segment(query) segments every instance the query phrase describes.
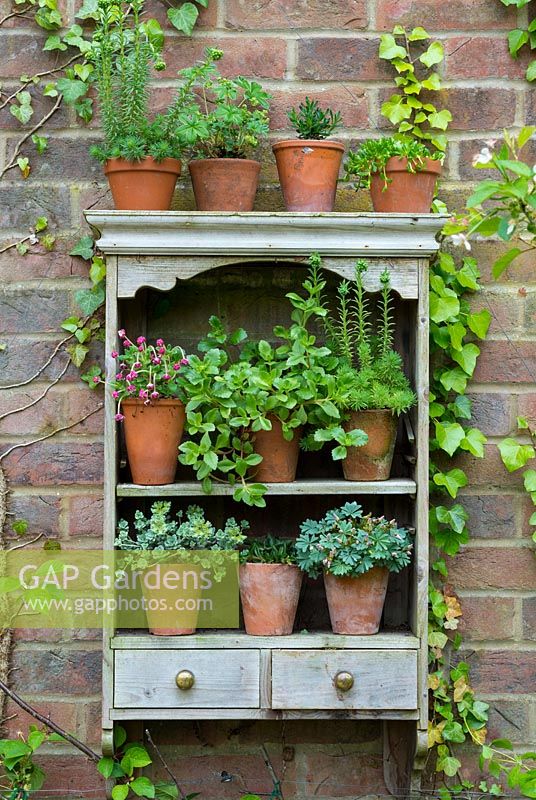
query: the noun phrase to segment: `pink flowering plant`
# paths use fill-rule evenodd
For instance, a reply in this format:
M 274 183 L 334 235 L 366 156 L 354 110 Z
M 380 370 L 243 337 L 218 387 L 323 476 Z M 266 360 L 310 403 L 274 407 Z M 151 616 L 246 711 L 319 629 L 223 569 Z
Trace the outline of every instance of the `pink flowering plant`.
M 129 339 L 123 328 L 117 332 L 124 349 L 123 355 L 113 350 L 111 355 L 116 360 L 117 368 L 115 379 L 112 383 L 112 395 L 118 402 L 118 412 L 115 420 L 120 421 L 124 418 L 121 412 L 121 402 L 126 399 L 141 399 L 147 406 L 160 398 L 176 398 L 184 400 L 184 369 L 189 363 L 184 351 L 180 346 L 169 347 L 161 338 L 157 339 L 154 345 L 149 343 L 144 336 L 139 336 L 134 342 Z M 95 381 L 103 382 L 98 376 Z

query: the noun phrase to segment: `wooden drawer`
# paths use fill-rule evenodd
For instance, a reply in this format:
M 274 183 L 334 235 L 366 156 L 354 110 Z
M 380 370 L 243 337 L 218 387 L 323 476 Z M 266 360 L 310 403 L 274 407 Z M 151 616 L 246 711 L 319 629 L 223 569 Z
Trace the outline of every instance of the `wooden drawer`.
M 334 709 L 393 710 L 417 708 L 417 652 L 409 650 L 388 651 L 380 650 L 346 650 L 340 651 L 318 650 L 286 650 L 272 652 L 272 708 L 277 709 Z M 353 679 L 353 686 L 345 691 L 336 687 L 335 680 L 338 673 L 349 673 Z
M 259 671 L 260 655 L 258 650 L 176 650 L 120 650 L 115 652 L 115 708 L 259 708 Z M 176 678 L 180 671 L 188 671 L 194 675 L 193 687 L 181 690 L 177 685 Z

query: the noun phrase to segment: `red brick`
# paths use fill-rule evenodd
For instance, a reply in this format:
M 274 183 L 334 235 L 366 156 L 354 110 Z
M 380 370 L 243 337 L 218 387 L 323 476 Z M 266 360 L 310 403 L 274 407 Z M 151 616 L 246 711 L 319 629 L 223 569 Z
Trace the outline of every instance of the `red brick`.
M 480 292 L 474 295 L 470 300 L 471 311 L 477 312 L 485 308 L 491 313 L 491 320 L 488 335 L 500 334 L 507 335 L 522 328 L 525 311 L 526 300 L 516 291 L 507 290 L 503 287 L 494 290 L 486 287 Z
M 69 292 L 49 289 L 23 289 L 4 287 L 0 293 L 0 302 L 2 306 L 2 328 L 3 334 L 14 334 L 25 333 L 30 330 L 34 332 L 58 332 L 62 320 L 71 315 L 71 296 Z
M 531 425 L 536 427 L 536 392 L 532 392 L 525 394 L 518 395 L 518 415 L 526 417 Z
M 508 473 L 502 462 L 496 445 L 487 443 L 484 447 L 484 459 L 478 459 L 469 454 L 458 455 L 451 459 L 438 459 L 443 469 L 461 468 L 466 473 L 469 486 L 480 486 L 488 488 L 497 488 L 501 493 L 511 488 L 520 489 L 522 484 L 519 473 Z M 506 527 L 504 538 L 514 534 Z
M 528 291 L 525 297 L 525 304 L 524 327 L 525 331 L 530 334 L 536 333 L 536 292 Z
M 12 658 L 14 682 L 19 689 L 24 688 L 25 693 L 38 695 L 63 693 L 67 696 L 97 695 L 101 689 L 101 669 L 102 653 L 98 650 L 73 650 L 59 646 L 47 651 L 17 647 Z
M 22 74 L 32 75 L 53 68 L 57 65 L 57 54 L 41 50 L 49 33 L 44 31 L 40 32 L 36 26 L 32 26 L 31 33 L 14 36 L 3 35 L 0 50 L 0 77 L 5 78 L 14 78 L 18 80 Z
M 98 536 L 102 535 L 102 528 L 103 500 L 101 495 L 82 495 L 69 498 L 69 535 L 74 536 Z
M 36 701 L 30 701 L 33 708 L 42 715 L 49 718 L 67 732 L 76 734 L 77 718 L 77 710 L 78 706 L 74 703 L 52 701 L 48 702 Z M 20 730 L 25 736 L 31 723 L 41 725 L 35 718 L 20 709 L 15 703 L 8 699 L 2 717 L 7 720 L 5 726 L 5 736 L 9 738 L 16 738 Z
M 516 94 L 513 90 L 493 88 L 471 87 L 446 89 L 439 92 L 437 106 L 451 110 L 453 119 L 449 126 L 450 130 L 475 131 L 490 129 L 501 129 L 514 125 L 516 110 Z M 481 148 L 477 142 L 464 143 L 471 151 L 471 156 Z
M 23 519 L 27 521 L 29 525 L 28 531 L 30 535 L 42 532 L 49 536 L 57 536 L 59 530 L 60 500 L 57 494 L 51 495 L 46 494 L 23 496 L 10 493 L 8 500 L 8 509 L 11 515 L 10 520 Z M 9 521 L 5 532 L 11 530 Z
M 523 638 L 532 641 L 536 641 L 536 596 L 524 599 L 522 607 L 523 621 Z
M 489 30 L 502 29 L 509 30 L 517 25 L 515 10 L 506 8 L 500 3 L 491 4 L 486 0 L 455 0 L 449 3 L 438 3 L 434 0 L 377 0 L 377 30 L 391 30 L 396 23 L 406 26 L 423 26 L 430 32 L 462 29 L 467 30 Z
M 525 702 L 517 700 L 495 700 L 490 702 L 488 727 L 488 737 L 490 741 L 496 738 L 506 738 L 516 743 L 529 741 L 530 715 L 530 710 Z
M 36 219 L 40 216 L 47 216 L 49 224 L 49 229 L 70 227 L 70 195 L 68 186 L 44 187 L 29 181 L 24 184 L 0 187 L 0 229 L 11 229 L 15 231 L 20 231 L 23 236 L 27 235 L 28 231 L 35 223 Z M 20 178 L 14 170 L 9 176 L 14 180 Z
M 84 742 L 92 746 L 100 747 L 102 739 L 102 704 L 98 702 L 84 704 L 84 721 L 85 727 Z
M 298 77 L 310 80 L 333 81 L 350 81 L 391 79 L 391 69 L 387 63 L 378 58 L 378 52 L 379 40 L 375 38 L 360 39 L 348 38 L 304 38 L 299 40 L 298 49 L 298 61 L 296 72 Z
M 207 9 L 197 5 L 199 11 L 199 15 L 195 26 L 195 30 L 205 30 L 217 27 L 218 2 L 216 1 L 208 3 Z M 147 0 L 144 5 L 144 11 L 148 17 L 157 19 L 164 29 L 175 30 L 167 18 L 167 6 L 156 0 Z M 77 5 L 82 5 L 82 0 L 76 0 Z
M 472 416 L 469 424 L 478 428 L 486 435 L 507 435 L 512 429 L 511 395 L 499 393 L 482 393 L 468 393 L 472 403 Z
M 351 747 L 345 752 L 339 747 L 333 752 L 314 752 L 305 756 L 305 781 L 303 791 L 304 796 L 339 797 L 360 796 L 370 794 L 382 794 L 386 793 L 383 781 L 383 761 L 381 753 L 364 754 Z
M 284 78 L 286 69 L 286 43 L 280 38 L 257 38 L 253 37 L 225 39 L 179 39 L 167 37 L 164 55 L 167 68 L 162 77 L 175 78 L 178 69 L 188 67 L 197 60 L 203 58 L 205 47 L 222 47 L 225 56 L 217 63 L 221 73 L 227 76 L 242 75 L 255 78 Z
M 27 280 L 49 278 L 61 278 L 75 275 L 88 276 L 87 263 L 77 258 L 72 258 L 68 254 L 59 252 L 55 247 L 53 256 L 48 252 L 36 245 L 23 257 L 14 249 L 0 255 L 0 279 L 3 284 Z M 5 246 L 2 242 L 0 249 Z
M 42 629 L 34 628 L 30 629 L 22 628 L 18 628 L 13 631 L 13 640 L 19 642 L 53 642 L 68 645 L 75 641 L 102 641 L 102 631 L 98 629 L 91 629 L 87 628 L 79 629 Z
M 494 261 L 510 247 L 505 243 L 488 240 L 489 241 L 473 241 L 472 246 L 472 254 L 477 260 L 481 275 L 482 283 L 496 286 L 497 282 L 492 275 L 492 268 Z M 534 254 L 530 252 L 517 258 L 512 266 L 501 275 L 500 283 L 514 284 L 518 286 L 528 285 L 536 283 L 536 272 L 534 268 Z M 472 169 L 472 178 L 476 180 L 480 173 Z M 471 187 L 467 187 L 467 196 L 469 195 Z M 474 150 L 479 149 L 475 143 Z
M 536 382 L 536 347 L 533 342 L 512 340 L 510 341 L 487 341 L 480 343 L 481 353 L 477 363 L 473 379 L 478 382 L 490 382 L 532 383 Z
M 468 527 L 472 538 L 503 538 L 514 534 L 516 523 L 516 510 L 517 496 L 497 494 L 495 495 L 460 495 L 460 500 L 469 515 Z
M 451 38 L 444 43 L 445 49 L 445 76 L 448 80 L 465 79 L 471 80 L 493 78 L 523 78 L 529 58 L 523 55 L 516 60 L 509 55 L 507 37 L 493 38 L 478 36 L 465 35 Z
M 536 651 L 519 651 L 497 650 L 493 651 L 481 650 L 472 652 L 470 657 L 463 653 L 461 654 L 464 660 L 469 660 L 471 668 L 471 681 L 477 692 L 487 692 L 491 694 L 533 694 L 536 689 Z
M 273 98 L 270 113 L 270 126 L 272 130 L 284 129 L 291 130 L 292 126 L 286 113 L 293 107 L 297 108 L 304 99 L 306 95 L 317 100 L 323 108 L 329 107 L 334 111 L 340 111 L 342 115 L 343 125 L 348 128 L 367 128 L 369 124 L 367 95 L 364 90 L 351 86 L 344 87 L 316 88 L 311 90 L 289 91 L 272 91 Z M 341 129 L 335 131 L 331 138 L 337 138 Z
M 97 771 L 95 764 L 83 755 L 67 754 L 40 756 L 36 760 L 46 773 L 46 779 L 42 789 L 43 796 L 52 800 L 56 798 L 63 800 L 67 797 L 77 798 L 79 796 L 93 800 L 105 800 L 106 796 L 104 780 Z
M 250 29 L 262 29 L 266 30 L 277 29 L 286 30 L 296 28 L 335 29 L 353 29 L 366 28 L 368 23 L 366 4 L 363 0 L 307 0 L 306 2 L 293 0 L 280 0 L 266 4 L 265 0 L 227 0 L 225 12 L 225 27 L 239 30 Z
M 515 638 L 512 622 L 516 605 L 512 598 L 485 597 L 463 597 L 461 601 L 463 612 L 460 622 L 459 630 L 465 640 L 506 640 Z
M 89 155 L 89 148 L 96 144 L 101 144 L 101 138 L 53 138 L 44 156 L 31 158 L 31 175 L 33 180 L 56 182 L 61 177 L 61 181 L 78 181 L 87 182 L 100 179 L 102 175 L 102 165 Z M 8 152 L 12 150 L 17 141 L 14 137 L 7 141 Z
M 449 579 L 456 589 L 509 589 L 532 590 L 536 584 L 536 561 L 531 550 L 527 548 L 476 548 L 466 547 L 455 557 L 449 560 Z
M 27 123 L 23 124 L 12 115 L 8 105 L 0 111 L 0 128 L 9 131 L 27 130 L 31 128 L 52 109 L 56 98 L 44 97 L 42 91 L 42 86 L 36 88 L 33 84 L 23 89 L 28 91 L 32 98 L 32 107 L 34 112 L 31 118 Z M 70 126 L 71 115 L 67 106 L 61 105 L 47 121 L 46 130 L 64 129 Z M 52 149 L 48 149 L 45 156 L 38 156 L 33 145 L 27 150 L 31 157 L 32 169 L 43 158 L 47 158 Z M 5 89 L 4 94 L 9 96 L 23 85 L 19 84 L 11 89 Z M 54 144 L 58 143 L 58 139 L 54 138 Z M 12 150 L 12 143 L 7 149 Z
M 7 344 L 6 349 L 0 352 L 0 384 L 5 386 L 26 380 L 43 367 L 55 349 L 57 342 L 28 339 L 20 336 L 11 339 L 2 337 L 3 342 Z M 64 352 L 59 352 L 48 367 L 40 375 L 41 380 L 48 380 L 57 377 L 65 365 L 66 357 Z
M 104 418 L 103 406 L 104 400 L 104 393 L 101 388 L 92 390 L 81 384 L 80 388 L 70 387 L 68 393 L 64 393 L 64 424 L 69 424 L 76 421 L 93 412 L 87 419 L 70 429 L 70 434 L 103 434 Z
M 521 500 L 522 506 L 522 519 L 520 535 L 525 538 L 531 538 L 536 531 L 536 527 L 529 522 L 532 516 L 536 511 L 536 507 L 529 495 L 523 491 Z M 522 480 L 520 480 L 520 488 L 522 488 Z M 531 463 L 529 466 L 533 466 Z
M 57 441 L 46 441 L 26 447 L 19 448 L 5 458 L 3 462 L 8 480 L 14 484 L 38 486 L 53 486 L 59 484 L 102 484 L 103 456 L 103 447 L 99 444 L 74 444 Z

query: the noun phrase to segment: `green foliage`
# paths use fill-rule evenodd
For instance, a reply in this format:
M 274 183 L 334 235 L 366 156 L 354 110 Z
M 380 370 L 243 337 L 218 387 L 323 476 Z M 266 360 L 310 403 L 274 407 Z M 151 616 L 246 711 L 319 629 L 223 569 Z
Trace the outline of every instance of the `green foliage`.
M 205 59 L 192 67 L 181 70 L 179 74 L 184 83 L 166 117 L 166 123 L 193 152 L 196 158 L 245 158 L 258 147 L 260 139 L 268 134 L 268 110 L 271 97 L 259 84 L 244 77 L 226 78 L 221 75 L 215 63 L 223 57 L 223 51 L 208 47 L 205 52 Z
M 502 440 L 498 445 L 501 458 L 504 465 L 509 472 L 521 470 L 530 462 L 536 467 L 536 431 L 525 417 L 517 417 L 518 435 L 525 437 L 525 441 L 508 437 Z M 524 489 L 530 497 L 534 506 L 536 506 L 536 469 L 530 467 L 523 472 L 523 481 Z M 531 516 L 529 524 L 536 525 L 536 510 Z M 536 531 L 531 538 L 536 544 Z
M 320 140 L 328 138 L 341 124 L 341 116 L 340 112 L 334 112 L 329 107 L 325 109 L 321 109 L 317 100 L 312 100 L 306 96 L 305 101 L 299 104 L 298 109 L 292 108 L 288 113 L 289 120 L 295 129 L 300 139 L 311 140 Z
M 349 151 L 345 167 L 345 181 L 353 183 L 356 190 L 363 188 L 369 188 L 371 176 L 379 173 L 383 178 L 385 189 L 390 182 L 390 178 L 387 176 L 385 167 L 391 157 L 408 158 L 407 171 L 414 173 L 426 168 L 426 159 L 432 159 L 442 161 L 444 154 L 438 151 L 432 151 L 421 142 L 413 139 L 386 137 L 379 139 L 370 139 L 361 143 L 356 151 Z
M 534 167 L 522 160 L 521 153 L 536 131 L 536 127 L 524 127 L 517 135 L 504 131 L 504 140 L 498 149 L 494 149 L 495 141 L 490 141 L 473 160 L 473 166 L 478 169 L 494 170 L 495 175 L 479 183 L 467 202 L 469 213 L 468 220 L 464 218 L 452 228 L 454 236 L 463 231 L 465 235 L 494 236 L 505 242 L 517 242 L 495 261 L 492 270 L 494 278 L 498 279 L 507 268 L 522 254 L 536 250 L 536 197 Z
M 516 60 L 520 53 L 526 51 L 533 52 L 536 48 L 536 19 L 532 19 L 532 15 L 529 14 L 529 22 L 526 27 L 514 29 L 508 33 L 508 44 L 510 55 Z M 532 0 L 500 0 L 506 6 L 514 6 L 520 9 L 530 4 Z M 526 77 L 529 82 L 536 80 L 536 58 L 529 63 L 526 72 Z
M 264 537 L 249 537 L 241 549 L 240 554 L 240 563 L 283 564 L 291 565 L 296 563 L 296 555 L 295 540 L 268 535 Z
M 250 526 L 245 520 L 237 523 L 233 516 L 226 520 L 223 528 L 218 529 L 206 518 L 203 510 L 198 506 L 190 505 L 185 512 L 179 510 L 173 519 L 171 512 L 171 502 L 157 501 L 152 504 L 149 517 L 138 509 L 135 513 L 132 533 L 130 523 L 122 518 L 118 523 L 115 544 L 116 548 L 134 554 L 122 557 L 122 563 L 137 569 L 142 569 L 155 563 L 154 555 L 161 555 L 164 561 L 168 551 L 173 551 L 173 558 L 177 557 L 177 551 L 181 551 L 181 559 L 211 569 L 215 580 L 219 581 L 226 572 L 226 562 L 221 552 L 235 550 L 243 544 L 246 538 L 244 531 Z M 143 552 L 151 552 L 151 558 L 143 558 Z
M 39 728 L 35 725 L 30 725 L 26 738 L 22 733 L 15 739 L 0 739 L 0 765 L 4 774 L 0 780 L 0 790 L 4 799 L 8 800 L 28 800 L 33 793 L 41 789 L 45 778 L 45 772 L 34 762 L 34 755 L 41 746 L 49 742 L 63 741 L 62 737 Z M 3 794 L 9 790 L 10 794 Z M 3 785 L 5 780 L 8 785 Z
M 413 544 L 411 535 L 407 529 L 398 527 L 396 521 L 381 517 L 377 518 L 369 514 L 363 516 L 362 507 L 355 502 L 351 502 L 328 512 L 320 521 L 308 519 L 300 527 L 300 534 L 296 540 L 297 565 L 310 576 L 316 577 L 324 571 L 336 576 L 356 576 L 367 572 L 375 566 L 385 567 L 391 572 L 398 572 L 410 563 Z
M 394 327 L 389 273 L 386 269 L 381 276 L 381 293 L 376 306 L 378 319 L 376 325 L 372 324 L 372 314 L 370 296 L 364 291 L 363 280 L 368 267 L 366 261 L 358 260 L 355 267 L 355 280 L 351 283 L 343 280 L 338 286 L 336 307 L 333 311 L 322 301 L 325 313 L 322 317 L 329 346 L 339 359 L 337 370 L 337 405 L 345 410 L 388 409 L 397 415 L 407 410 L 415 403 L 415 396 L 403 371 L 401 357 L 392 347 Z M 319 256 L 314 254 L 315 263 L 321 264 Z
M 199 15 L 199 10 L 197 5 L 201 6 L 205 8 L 208 6 L 208 0 L 196 0 L 196 3 L 190 2 L 183 2 L 180 6 L 168 8 L 167 15 L 169 22 L 179 31 L 187 36 L 191 36 Z
M 433 92 L 441 89 L 441 79 L 435 67 L 442 63 L 444 57 L 443 46 L 439 41 L 432 42 L 425 47 L 422 43 L 430 40 L 429 34 L 421 27 L 416 27 L 409 33 L 400 25 L 395 25 L 392 34 L 383 34 L 380 40 L 379 57 L 390 62 L 397 74 L 395 83 L 399 91 L 382 104 L 381 112 L 397 129 L 398 133 L 419 140 L 427 141 L 440 152 L 444 152 L 447 144 L 446 136 L 440 131 L 445 131 L 453 117 L 447 109 L 438 110 L 428 95 L 421 97 L 422 92 Z
M 78 290 L 75 294 L 75 300 L 83 316 L 74 315 L 69 317 L 62 322 L 61 327 L 71 335 L 74 341 L 66 348 L 74 365 L 79 368 L 84 363 L 89 352 L 89 345 L 96 339 L 101 338 L 104 323 L 101 311 L 105 300 L 105 286 L 106 268 L 104 260 L 99 256 L 94 254 L 94 243 L 92 237 L 84 236 L 77 243 L 69 255 L 78 256 L 89 262 L 89 275 L 92 285 L 90 289 Z M 88 373 L 82 377 L 93 389 L 100 381 L 94 380 L 101 372 L 100 368 L 92 368 L 91 380 L 88 380 Z

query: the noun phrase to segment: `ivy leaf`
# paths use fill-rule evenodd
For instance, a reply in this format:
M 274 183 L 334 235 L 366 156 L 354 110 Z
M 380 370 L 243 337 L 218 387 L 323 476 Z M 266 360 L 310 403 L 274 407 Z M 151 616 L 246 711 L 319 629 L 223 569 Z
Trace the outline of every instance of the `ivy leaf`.
M 76 19 L 89 19 L 98 20 L 99 16 L 98 9 L 98 0 L 84 0 L 83 4 L 76 14 Z
M 178 30 L 188 36 L 191 36 L 198 17 L 199 12 L 196 6 L 190 2 L 186 2 L 177 8 L 169 8 L 167 11 L 167 16 L 172 25 Z
M 532 469 L 528 469 L 524 474 L 524 486 L 526 491 L 530 493 L 536 492 L 536 470 Z
M 509 32 L 508 37 L 508 42 L 510 55 L 514 58 L 516 58 L 521 47 L 529 41 L 529 35 L 527 30 L 516 29 Z
M 473 333 L 481 339 L 485 339 L 488 331 L 492 316 L 488 309 L 483 309 L 479 312 L 468 315 L 467 320 L 467 325 Z
M 467 419 L 471 419 L 472 401 L 465 395 L 456 395 L 456 396 L 453 402 L 449 404 L 449 410 L 453 413 L 456 418 Z
M 443 506 L 438 506 L 436 509 L 436 515 L 439 522 L 449 525 L 457 533 L 461 533 L 464 531 L 468 518 L 468 514 L 464 507 L 460 504 L 456 504 L 450 508 L 447 508 Z
M 88 87 L 85 82 L 68 78 L 60 78 L 56 84 L 57 89 L 63 96 L 67 105 L 72 105 L 87 93 Z
M 445 741 L 451 741 L 461 743 L 465 741 L 465 735 L 463 731 L 462 727 L 459 722 L 453 721 L 448 721 L 445 725 L 442 730 L 442 736 Z
M 453 391 L 459 394 L 462 394 L 466 388 L 468 380 L 467 374 L 459 367 L 455 367 L 454 369 L 446 370 L 441 373 L 440 378 L 440 382 L 447 391 Z
M 100 759 L 97 765 L 97 769 L 102 776 L 106 779 L 110 777 L 112 773 L 114 765 L 114 759 L 110 757 L 104 757 Z
M 446 109 L 438 112 L 431 113 L 428 117 L 428 121 L 431 127 L 436 129 L 445 130 L 447 129 L 449 124 L 452 120 L 452 116 L 451 112 Z
M 104 303 L 105 297 L 105 292 L 104 287 L 98 285 L 89 290 L 80 290 L 75 293 L 75 301 L 85 316 L 90 316 Z
M 436 473 L 433 478 L 433 481 L 437 486 L 444 487 L 449 494 L 454 500 L 457 496 L 458 490 L 466 486 L 468 482 L 468 480 L 464 472 L 460 468 L 455 468 L 446 473 Z
M 385 34 L 380 37 L 379 57 L 386 60 L 391 60 L 397 58 L 404 58 L 407 56 L 407 52 L 405 48 L 397 44 L 395 37 L 391 34 Z
M 412 112 L 406 101 L 406 98 L 394 94 L 389 100 L 384 102 L 381 107 L 381 114 L 387 118 L 393 125 L 398 126 L 402 121 L 411 117 Z
M 488 440 L 479 429 L 474 428 L 467 431 L 464 439 L 461 445 L 462 449 L 466 450 L 476 457 L 480 458 L 484 458 L 484 451 L 483 444 Z
M 408 34 L 408 41 L 412 42 L 415 41 L 420 41 L 425 40 L 430 38 L 428 33 L 423 27 L 417 26 Z
M 87 355 L 88 351 L 88 347 L 81 343 L 77 342 L 77 343 L 70 346 L 67 349 L 73 363 L 76 367 L 80 367 L 84 361 Z
M 463 339 L 468 331 L 463 324 L 457 321 L 454 325 L 448 325 L 447 329 L 452 347 L 456 350 L 461 350 L 463 345 Z
M 28 157 L 19 157 L 16 162 L 21 172 L 24 179 L 28 178 L 31 169 Z
M 444 745 L 440 745 L 438 748 L 438 757 L 435 770 L 437 772 L 444 772 L 449 777 L 454 777 L 461 767 L 461 762 L 456 758 L 450 755 L 450 751 L 448 747 Z
M 82 257 L 85 260 L 89 260 L 92 258 L 94 249 L 94 241 L 92 236 L 87 235 L 80 238 L 73 248 L 69 253 L 69 255 Z
M 444 322 L 453 317 L 456 317 L 459 313 L 460 307 L 458 298 L 455 296 L 440 296 L 435 292 L 431 292 L 430 297 L 430 316 L 432 320 L 437 323 Z
M 428 67 L 430 67 L 441 62 L 444 57 L 444 50 L 443 45 L 437 41 L 432 43 L 424 53 L 419 57 L 419 61 Z
M 465 432 L 462 426 L 457 423 L 448 423 L 436 422 L 435 427 L 436 437 L 440 448 L 452 456 L 459 447 L 465 436 Z
M 534 81 L 536 78 L 536 60 L 533 60 L 529 65 L 526 71 L 526 79 L 530 82 Z
M 12 523 L 11 527 L 14 533 L 20 536 L 24 535 L 28 530 L 29 524 L 26 520 L 22 519 L 17 519 Z
M 441 82 L 440 77 L 437 73 L 433 72 L 426 79 L 422 81 L 422 87 L 431 91 L 436 91 L 440 90 L 441 86 Z
M 34 111 L 31 103 L 32 99 L 30 93 L 26 91 L 22 91 L 15 95 L 19 105 L 15 104 L 10 105 L 9 109 L 11 114 L 23 125 L 29 121 L 33 115 Z
M 92 260 L 91 266 L 89 271 L 89 275 L 92 282 L 95 286 L 105 279 L 106 273 L 106 267 L 105 263 L 103 259 L 95 255 Z
M 499 443 L 498 447 L 503 463 L 508 471 L 512 472 L 525 466 L 528 461 L 536 455 L 534 448 L 530 445 L 521 444 L 513 438 L 506 438 Z
M 48 137 L 44 136 L 41 136 L 37 134 L 33 134 L 31 138 L 34 144 L 39 155 L 43 154 L 47 148 L 48 144 Z
M 130 785 L 130 789 L 139 797 L 151 798 L 155 798 L 155 788 L 152 782 L 147 777 L 141 776 L 135 779 Z
M 112 800 L 126 800 L 129 793 L 129 789 L 128 785 L 120 784 L 122 785 L 117 785 L 113 787 L 111 794 Z
M 67 46 L 61 39 L 59 35 L 53 34 L 48 37 L 43 47 L 43 51 L 51 51 L 58 50 L 63 51 L 67 50 Z
M 452 359 L 459 364 L 467 375 L 472 376 L 475 368 L 477 359 L 480 354 L 480 350 L 477 345 L 471 343 L 464 345 L 460 351 L 454 351 L 452 354 Z

